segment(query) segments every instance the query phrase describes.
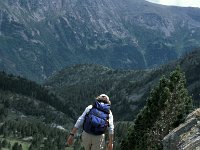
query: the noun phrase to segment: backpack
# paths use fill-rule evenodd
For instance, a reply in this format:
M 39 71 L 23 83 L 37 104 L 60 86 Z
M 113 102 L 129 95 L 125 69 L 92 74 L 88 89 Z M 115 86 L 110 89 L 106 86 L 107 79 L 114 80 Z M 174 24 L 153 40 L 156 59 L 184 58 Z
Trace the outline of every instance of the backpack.
M 109 118 L 110 108 L 110 104 L 101 103 L 97 101 L 96 100 L 93 106 L 90 110 L 85 116 L 85 118 L 83 126 L 83 130 L 88 133 L 96 135 L 99 135 L 104 134 L 106 130 L 109 125 Z

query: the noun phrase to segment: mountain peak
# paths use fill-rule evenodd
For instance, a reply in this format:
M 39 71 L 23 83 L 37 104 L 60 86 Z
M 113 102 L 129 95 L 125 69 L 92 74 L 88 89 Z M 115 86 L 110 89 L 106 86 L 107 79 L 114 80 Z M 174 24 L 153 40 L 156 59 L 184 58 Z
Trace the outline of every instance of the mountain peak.
M 77 64 L 99 64 L 114 68 L 123 69 L 137 69 L 152 68 L 166 63 L 177 58 L 187 51 L 200 46 L 199 37 L 199 28 L 200 24 L 199 15 L 200 10 L 194 9 L 182 9 L 171 7 L 166 7 L 153 4 L 145 1 L 128 0 L 122 1 L 116 0 L 110 1 L 106 0 L 96 1 L 84 0 L 82 1 L 78 0 L 74 1 L 70 0 L 39 0 L 33 1 L 29 0 L 25 1 L 21 0 L 8 0 L 0 2 L 0 43 L 1 41 L 0 59 L 2 62 L 0 69 L 30 78 L 39 82 L 50 76 L 55 72 L 67 66 L 71 66 Z

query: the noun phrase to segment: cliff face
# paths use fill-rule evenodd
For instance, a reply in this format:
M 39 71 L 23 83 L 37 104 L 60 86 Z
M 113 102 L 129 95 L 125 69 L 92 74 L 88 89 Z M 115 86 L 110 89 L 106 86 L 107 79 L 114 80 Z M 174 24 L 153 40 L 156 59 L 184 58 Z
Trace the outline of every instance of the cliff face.
M 165 63 L 178 57 L 192 48 L 200 46 L 200 15 L 200 9 L 170 7 L 153 4 L 145 1 L 129 0 L 60 0 L 2 0 L 0 3 L 0 69 L 9 72 L 22 75 L 37 81 L 42 81 L 56 71 L 73 64 L 86 63 L 100 64 L 114 68 L 133 69 L 150 68 Z
M 185 123 L 181 124 L 180 126 L 176 128 L 167 135 L 163 140 L 163 142 L 164 150 L 195 150 L 200 149 L 200 108 L 188 115 L 188 116 L 186 119 Z

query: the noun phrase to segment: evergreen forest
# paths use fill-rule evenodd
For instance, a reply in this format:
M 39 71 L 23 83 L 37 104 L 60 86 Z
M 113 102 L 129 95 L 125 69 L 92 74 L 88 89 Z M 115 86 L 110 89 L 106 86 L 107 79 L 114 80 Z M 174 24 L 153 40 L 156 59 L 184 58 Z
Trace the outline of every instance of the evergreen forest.
M 93 103 L 95 97 L 100 93 L 104 93 L 109 95 L 112 103 L 111 108 L 114 115 L 115 125 L 114 150 L 127 149 L 136 149 L 140 150 L 147 149 L 158 150 L 162 149 L 162 138 L 166 135 L 173 129 L 183 122 L 188 113 L 194 109 L 199 107 L 199 99 L 200 79 L 198 75 L 199 71 L 200 54 L 199 49 L 186 55 L 177 61 L 164 65 L 157 69 L 147 70 L 118 70 L 96 65 L 77 65 L 62 70 L 47 80 L 42 85 L 24 78 L 3 72 L 0 72 L 0 148 L 4 150 L 8 150 L 12 149 L 17 150 L 68 150 L 73 149 L 78 150 L 82 149 L 80 131 L 75 137 L 74 145 L 68 147 L 66 144 L 66 139 L 77 118 L 83 111 L 86 106 Z

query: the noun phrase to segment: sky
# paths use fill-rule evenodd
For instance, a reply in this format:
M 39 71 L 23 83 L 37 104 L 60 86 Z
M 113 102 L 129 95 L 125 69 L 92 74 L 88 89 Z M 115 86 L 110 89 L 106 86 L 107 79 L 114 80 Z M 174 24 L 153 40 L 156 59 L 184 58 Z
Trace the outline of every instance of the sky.
M 186 7 L 190 6 L 191 7 L 199 7 L 200 9 L 200 0 L 147 0 L 147 1 L 156 3 L 166 5 L 179 6 Z

